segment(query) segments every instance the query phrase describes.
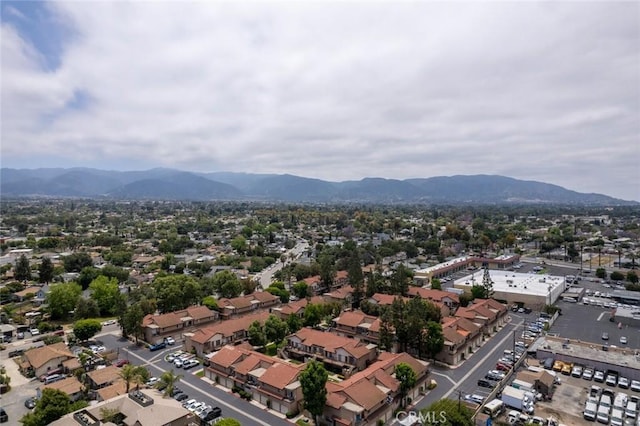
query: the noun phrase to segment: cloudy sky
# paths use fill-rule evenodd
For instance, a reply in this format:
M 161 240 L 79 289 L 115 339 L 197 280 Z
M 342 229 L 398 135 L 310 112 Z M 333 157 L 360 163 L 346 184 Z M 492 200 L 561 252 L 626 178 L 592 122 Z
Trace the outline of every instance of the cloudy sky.
M 335 181 L 367 177 L 406 178 L 464 174 L 496 174 L 557 184 L 581 192 L 594 192 L 640 201 L 640 2 L 336 2 L 241 2 L 126 1 L 1 2 L 1 141 L 2 167 L 26 168 L 83 166 L 119 170 L 142 170 L 158 166 L 197 171 L 234 171 L 293 174 Z

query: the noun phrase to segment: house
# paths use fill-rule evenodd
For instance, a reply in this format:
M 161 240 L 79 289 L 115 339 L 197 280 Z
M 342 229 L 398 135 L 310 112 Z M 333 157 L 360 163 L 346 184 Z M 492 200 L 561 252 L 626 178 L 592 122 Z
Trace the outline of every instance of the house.
M 77 378 L 72 376 L 59 381 L 48 384 L 43 386 L 42 389 L 54 389 L 62 391 L 70 397 L 71 401 L 76 401 L 84 397 L 84 387 L 81 382 Z
M 295 315 L 303 319 L 305 308 L 310 304 L 323 304 L 327 301 L 321 296 L 312 296 L 314 297 L 302 299 L 272 308 L 271 312 L 283 320 L 287 320 L 290 315 Z
M 535 372 L 526 370 L 517 373 L 516 378 L 517 380 L 521 380 L 528 383 L 533 383 L 535 391 L 541 393 L 546 396 L 550 396 L 553 394 L 553 390 L 555 382 L 555 377 L 546 370 L 542 370 Z
M 443 319 L 442 326 L 444 341 L 444 347 L 435 357 L 435 359 L 450 365 L 457 365 L 463 361 L 471 354 L 481 346 L 483 340 L 482 327 L 463 317 L 448 317 Z
M 395 377 L 395 367 L 402 362 L 410 366 L 416 374 L 416 385 L 407 394 L 408 398 L 415 399 L 425 388 L 429 373 L 429 366 L 427 362 L 416 359 L 405 353 L 393 354 L 386 352 L 382 352 L 378 360 L 363 371 L 356 373 L 346 380 L 337 382 L 326 382 L 327 400 L 323 416 L 325 421 L 329 424 L 339 425 L 388 424 L 392 423 L 394 419 L 394 411 L 400 406 L 400 383 Z
M 324 293 L 325 300 L 329 303 L 333 302 L 337 302 L 345 305 L 350 306 L 353 300 L 354 287 L 347 285 L 327 293 Z
M 205 370 L 205 376 L 216 383 L 230 389 L 240 388 L 252 395 L 252 399 L 282 414 L 298 411 L 303 397 L 301 385 L 298 378 L 305 365 L 295 364 L 238 346 L 227 345 L 209 357 L 209 365 Z
M 410 286 L 407 292 L 409 296 L 418 297 L 433 302 L 446 305 L 451 311 L 455 311 L 460 304 L 459 297 L 457 294 L 450 292 L 441 290 Z
M 362 311 L 343 311 L 339 316 L 333 320 L 333 326 L 337 335 L 341 336 L 352 337 L 356 337 L 361 340 L 372 343 L 377 344 L 379 343 L 380 326 L 381 322 L 379 318 L 374 316 L 364 314 Z
M 390 306 L 396 298 L 401 297 L 401 296 L 385 294 L 381 293 L 374 293 L 368 300 L 371 304 L 382 306 Z M 407 303 L 410 299 L 406 297 L 401 298 Z
M 81 426 L 107 424 L 113 424 L 105 421 L 105 413 L 117 413 L 117 417 L 124 419 L 123 424 L 130 426 L 161 426 L 165 425 L 178 426 L 186 426 L 192 423 L 199 423 L 199 419 L 192 413 L 181 405 L 181 403 L 172 398 L 163 398 L 160 391 L 149 389 L 133 391 L 127 394 L 120 395 L 65 415 L 49 425 L 54 426 Z
M 266 309 L 280 304 L 280 298 L 268 292 L 255 292 L 251 294 L 230 299 L 226 298 L 222 298 L 218 300 L 218 306 L 221 312 L 222 319 L 226 319 L 247 314 L 262 309 Z
M 101 388 L 96 391 L 97 397 L 97 401 L 105 401 L 115 397 L 119 395 L 123 395 L 127 393 L 127 389 L 126 382 L 120 378 L 119 378 L 111 384 L 105 387 Z
M 37 286 L 30 286 L 20 291 L 13 293 L 13 299 L 17 302 L 21 302 L 26 301 L 28 297 L 35 298 L 41 290 L 41 287 Z
M 331 290 L 334 290 L 345 286 L 349 284 L 348 276 L 348 272 L 344 270 L 339 270 L 341 271 L 337 271 L 332 284 L 331 286 Z
M 157 315 L 149 314 L 143 318 L 142 326 L 145 340 L 150 343 L 155 343 L 162 340 L 166 337 L 180 338 L 182 333 L 192 329 L 197 326 L 202 326 L 218 320 L 218 312 L 211 310 L 205 306 L 191 306 L 183 310 Z
M 119 373 L 120 369 L 114 365 L 101 368 L 86 373 L 88 387 L 92 390 L 96 390 L 107 387 L 112 384 L 116 381 L 120 379 Z
M 64 362 L 75 357 L 68 349 L 65 343 L 60 342 L 54 344 L 28 350 L 23 354 L 20 368 L 28 374 L 33 374 L 36 378 L 46 374 L 48 371 L 55 370 L 62 368 Z
M 316 295 L 320 294 L 324 291 L 325 287 L 323 286 L 322 281 L 320 275 L 316 275 L 311 277 L 305 278 L 303 280 L 311 290 L 314 295 Z
M 211 325 L 197 329 L 192 332 L 185 334 L 185 350 L 189 351 L 195 350 L 197 355 L 201 356 L 214 351 L 228 344 L 232 344 L 240 342 L 248 338 L 248 328 L 255 320 L 264 323 L 269 316 L 269 312 L 263 311 L 243 316 L 239 318 L 227 320 Z
M 506 321 L 507 313 L 507 306 L 500 303 L 492 299 L 476 299 L 474 302 L 466 307 L 459 307 L 455 314 L 455 317 L 468 319 L 472 322 L 481 326 L 482 330 L 485 335 L 491 335 L 496 332 L 503 326 Z
M 291 358 L 304 361 L 310 358 L 314 358 L 325 363 L 328 369 L 347 375 L 354 371 L 361 371 L 377 358 L 377 345 L 327 332 L 320 331 L 310 328 L 303 328 L 287 338 L 286 350 Z

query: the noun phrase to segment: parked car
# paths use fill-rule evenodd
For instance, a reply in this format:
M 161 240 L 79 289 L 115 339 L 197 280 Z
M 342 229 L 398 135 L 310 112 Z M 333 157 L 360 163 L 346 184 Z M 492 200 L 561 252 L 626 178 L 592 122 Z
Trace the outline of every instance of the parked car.
M 17 335 L 17 339 L 24 339 L 25 335 L 24 337 L 24 332 L 18 332 Z
M 149 346 L 150 351 L 157 351 L 166 348 L 166 344 L 163 340 L 163 342 L 157 343 Z
M 179 393 L 174 396 L 174 399 L 180 402 L 188 399 L 189 397 L 187 394 L 183 393 Z
M 29 331 L 32 336 L 35 336 L 40 335 L 40 332 L 38 328 L 31 328 Z
M 473 402 L 477 404 L 481 404 L 484 402 L 484 398 L 482 396 L 474 394 L 467 394 L 469 395 L 465 395 L 464 399 L 467 401 Z
M 4 409 L 5 408 L 0 408 L 0 423 L 8 422 L 9 418 L 8 415 Z
M 628 340 L 626 336 L 621 336 L 620 339 L 620 343 L 623 344 L 627 344 L 628 342 Z
M 635 392 L 640 392 L 640 381 L 636 380 L 632 380 L 630 385 L 630 389 Z
M 603 332 L 601 337 L 603 341 L 604 340 L 609 340 L 609 334 L 607 332 Z
M 495 368 L 500 371 L 509 371 L 511 368 L 511 366 L 504 364 L 500 362 L 498 362 Z
M 571 371 L 571 376 L 574 377 L 581 377 L 582 375 L 583 370 L 581 366 L 574 366 Z
M 630 385 L 630 382 L 628 378 L 624 377 L 620 377 L 618 381 L 618 386 L 623 389 L 628 389 Z
M 37 402 L 37 398 L 35 397 L 31 397 L 27 399 L 24 404 L 26 408 L 31 409 L 35 408 Z
M 583 379 L 588 380 L 592 380 L 593 378 L 593 370 L 589 368 L 585 368 L 583 371 L 582 376 Z
M 605 380 L 604 372 L 596 370 L 594 373 L 593 378 L 594 381 L 599 382 L 604 382 Z
M 127 359 L 119 359 L 115 361 L 113 365 L 114 365 L 117 367 L 122 367 L 127 364 L 130 364 L 130 361 Z
M 493 388 L 495 385 L 495 383 L 496 382 L 485 379 L 480 379 L 477 381 L 477 385 L 481 387 L 488 388 Z
M 198 361 L 194 359 L 189 359 L 191 360 L 188 360 L 183 363 L 183 368 L 186 370 L 195 367 L 199 365 L 199 361 Z
M 605 381 L 608 386 L 613 386 L 614 388 L 617 384 L 617 376 L 612 374 L 608 374 L 606 377 L 606 381 Z
M 164 340 L 164 342 L 168 345 L 174 345 L 176 343 L 174 338 L 172 337 L 166 337 Z
M 152 387 L 157 383 L 161 380 L 160 379 L 156 377 L 151 377 L 146 383 L 147 386 Z

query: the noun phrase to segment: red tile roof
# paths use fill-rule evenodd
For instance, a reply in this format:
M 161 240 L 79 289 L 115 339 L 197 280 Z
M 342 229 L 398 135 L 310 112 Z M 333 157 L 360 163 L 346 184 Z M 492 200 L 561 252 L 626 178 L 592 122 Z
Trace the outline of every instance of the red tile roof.
M 459 304 L 459 298 L 457 294 L 450 292 L 441 290 L 433 289 L 427 289 L 419 287 L 409 287 L 408 294 L 414 296 L 418 296 L 424 299 L 440 302 L 447 298 L 451 299 L 454 303 Z
M 226 320 L 206 327 L 201 328 L 195 331 L 191 337 L 191 340 L 197 343 L 203 344 L 218 334 L 220 334 L 225 337 L 232 337 L 236 332 L 247 330 L 251 323 L 257 320 L 263 323 L 270 316 L 269 312 L 263 312 L 248 315 L 235 319 Z

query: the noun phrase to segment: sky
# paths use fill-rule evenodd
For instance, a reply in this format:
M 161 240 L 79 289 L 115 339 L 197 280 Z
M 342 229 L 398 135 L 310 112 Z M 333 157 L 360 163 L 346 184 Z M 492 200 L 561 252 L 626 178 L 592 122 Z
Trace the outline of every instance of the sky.
M 334 181 L 378 177 L 398 179 L 438 176 L 492 174 L 556 184 L 572 190 L 640 201 L 640 2 L 512 1 L 435 2 L 335 1 L 302 2 L 142 1 L 2 1 L 1 6 L 1 166 L 14 168 L 87 167 L 114 170 L 144 170 L 158 166 L 200 172 L 223 171 L 288 174 Z

